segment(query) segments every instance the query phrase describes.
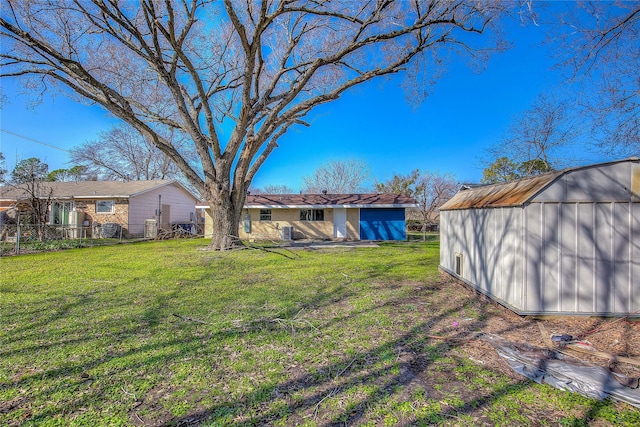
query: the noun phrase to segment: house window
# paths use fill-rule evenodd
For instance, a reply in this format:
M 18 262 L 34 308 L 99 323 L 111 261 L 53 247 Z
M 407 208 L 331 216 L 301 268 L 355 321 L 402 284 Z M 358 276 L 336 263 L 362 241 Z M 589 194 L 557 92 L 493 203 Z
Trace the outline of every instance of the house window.
M 303 221 L 324 221 L 324 210 L 320 209 L 308 209 L 306 210 L 300 210 L 300 220 Z
M 271 209 L 261 209 L 260 212 L 260 221 L 271 221 L 272 217 L 272 213 Z
M 459 276 L 462 276 L 462 263 L 463 259 L 462 258 L 462 254 L 458 253 L 456 253 L 455 256 L 455 274 Z
M 115 201 L 111 200 L 99 200 L 101 201 L 96 201 L 96 213 L 101 214 L 111 214 L 115 212 Z
M 69 222 L 69 214 L 73 209 L 73 201 L 66 201 L 64 202 L 53 202 L 51 206 L 51 224 L 62 225 L 67 225 Z

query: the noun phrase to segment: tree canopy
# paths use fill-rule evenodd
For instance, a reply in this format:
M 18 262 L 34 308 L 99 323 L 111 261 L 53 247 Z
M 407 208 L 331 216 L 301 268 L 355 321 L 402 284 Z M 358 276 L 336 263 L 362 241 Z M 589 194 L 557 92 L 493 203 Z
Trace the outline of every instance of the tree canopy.
M 640 155 L 640 80 L 637 73 L 640 68 L 640 1 L 594 2 L 582 2 L 560 17 L 560 24 L 550 36 L 550 41 L 556 49 L 560 65 L 568 78 L 567 85 L 577 83 L 583 90 L 573 101 L 583 117 L 589 119 L 592 131 L 591 136 L 605 153 L 616 156 Z
M 278 139 L 294 125 L 307 125 L 303 118 L 317 106 L 337 100 L 344 92 L 371 79 L 404 71 L 411 79 L 430 79 L 451 52 L 480 60 L 497 44 L 482 34 L 490 33 L 506 5 L 500 2 L 480 2 L 464 0 L 420 1 L 297 1 L 207 0 L 118 2 L 103 0 L 3 0 L 0 27 L 2 43 L 0 76 L 21 78 L 35 94 L 52 87 L 79 101 L 99 105 L 134 128 L 175 163 L 185 177 L 210 204 L 214 231 L 211 247 L 222 250 L 234 245 L 246 192 L 255 175 L 278 144 Z M 199 161 L 191 163 L 169 137 L 173 133 L 189 140 Z
M 146 137 L 130 126 L 126 125 L 120 125 L 100 133 L 98 139 L 92 141 L 88 141 L 81 145 L 73 148 L 70 156 L 71 162 L 84 167 L 86 173 L 96 177 L 101 180 L 116 180 L 120 181 L 139 180 L 174 179 L 180 179 L 182 175 L 171 158 L 170 158 L 151 143 Z M 172 141 L 186 159 L 190 158 L 189 154 L 184 151 L 184 142 Z
M 347 194 L 361 192 L 365 191 L 365 184 L 369 174 L 369 168 L 365 162 L 353 159 L 347 160 L 331 160 L 319 166 L 311 175 L 303 177 L 303 183 L 302 192 L 319 194 L 325 192 L 336 194 Z
M 422 223 L 423 236 L 426 239 L 427 226 L 438 222 L 439 216 L 439 208 L 456 193 L 458 187 L 458 183 L 454 176 L 450 174 L 444 174 L 436 172 L 421 171 L 418 168 L 405 175 L 400 174 L 396 174 L 390 179 L 385 182 L 375 184 L 376 191 L 380 192 L 400 194 L 401 193 L 411 196 L 416 200 L 418 207 L 410 210 L 410 215 L 419 219 Z
M 29 158 L 19 161 L 16 165 L 14 169 L 11 173 L 11 180 L 13 184 L 20 184 L 29 183 L 33 181 L 46 181 L 49 171 L 48 165 L 37 158 Z
M 554 170 L 551 166 L 540 159 L 528 160 L 520 162 L 515 161 L 505 156 L 498 158 L 486 167 L 483 171 L 481 182 L 485 184 L 491 184 L 512 181 L 529 176 L 537 175 Z

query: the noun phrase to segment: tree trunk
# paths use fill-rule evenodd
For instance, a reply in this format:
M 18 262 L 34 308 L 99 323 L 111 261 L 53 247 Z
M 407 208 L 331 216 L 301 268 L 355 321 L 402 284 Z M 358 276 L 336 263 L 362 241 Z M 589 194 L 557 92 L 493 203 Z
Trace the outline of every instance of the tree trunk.
M 208 249 L 223 251 L 243 246 L 239 236 L 239 227 L 244 201 L 244 197 L 238 197 L 238 201 L 231 197 L 228 191 L 222 191 L 216 196 L 208 197 L 212 222 L 212 239 Z

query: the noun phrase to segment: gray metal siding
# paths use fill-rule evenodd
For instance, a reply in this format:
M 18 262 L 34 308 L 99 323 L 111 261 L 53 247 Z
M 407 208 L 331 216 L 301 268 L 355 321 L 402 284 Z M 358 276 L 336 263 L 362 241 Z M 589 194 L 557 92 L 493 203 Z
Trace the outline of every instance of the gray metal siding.
M 640 237 L 634 224 L 640 209 L 638 203 L 565 203 L 561 204 L 535 203 L 527 207 L 527 273 L 525 287 L 527 298 L 523 308 L 525 312 L 604 314 L 627 313 L 640 309 L 640 305 L 632 290 L 640 285 L 639 257 L 631 255 L 639 251 Z
M 640 311 L 640 199 L 640 165 L 632 161 L 572 171 L 553 183 L 524 205 L 516 207 L 474 208 L 441 211 L 441 266 L 452 273 L 455 269 L 455 253 L 463 255 L 463 270 L 461 278 L 471 285 L 522 314 L 579 314 L 622 315 Z
M 629 289 L 631 304 L 631 311 L 640 308 L 640 203 L 631 203 L 630 224 L 630 245 L 629 252 L 630 254 Z
M 634 174 L 640 173 L 640 164 L 627 162 L 591 168 L 565 174 L 531 201 L 538 202 L 627 202 L 631 201 L 630 183 Z
M 640 203 L 533 203 L 524 208 L 474 209 L 442 212 L 441 221 L 442 244 L 441 249 L 441 265 L 449 271 L 455 271 L 455 253 L 463 254 L 463 273 L 461 278 L 476 288 L 522 313 L 609 314 L 621 314 L 633 312 L 640 308 Z
M 596 258 L 594 241 L 595 241 L 595 204 L 582 203 L 577 205 L 578 216 L 576 220 L 577 235 L 576 246 L 572 248 L 576 258 L 577 268 L 577 280 L 575 285 L 578 287 L 577 293 L 576 312 L 587 312 L 594 311 L 593 296 L 595 293 L 595 288 L 596 278 L 594 274 L 594 261 Z
M 461 278 L 470 283 L 477 289 L 509 304 L 520 303 L 523 297 L 522 286 L 524 260 L 522 238 L 523 208 L 501 208 L 497 209 L 473 209 L 442 212 L 440 226 L 442 239 L 441 250 L 441 266 L 452 272 L 455 271 L 455 254 L 462 254 L 463 260 Z
M 562 209 L 561 227 L 559 231 L 562 244 L 559 268 L 562 274 L 560 276 L 560 299 L 559 310 L 565 312 L 573 312 L 579 310 L 578 305 L 579 292 L 580 288 L 578 285 L 578 269 L 577 258 L 578 254 L 576 250 L 578 246 L 578 204 L 574 204 Z

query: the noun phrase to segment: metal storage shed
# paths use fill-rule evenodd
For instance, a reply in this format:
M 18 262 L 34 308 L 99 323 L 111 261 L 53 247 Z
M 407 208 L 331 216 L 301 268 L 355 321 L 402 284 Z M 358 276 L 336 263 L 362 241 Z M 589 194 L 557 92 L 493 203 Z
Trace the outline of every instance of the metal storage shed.
M 632 158 L 619 161 L 557 171 L 508 183 L 474 187 L 462 190 L 441 207 L 441 241 L 440 268 L 520 314 L 568 314 L 617 316 L 640 313 L 640 159 Z

